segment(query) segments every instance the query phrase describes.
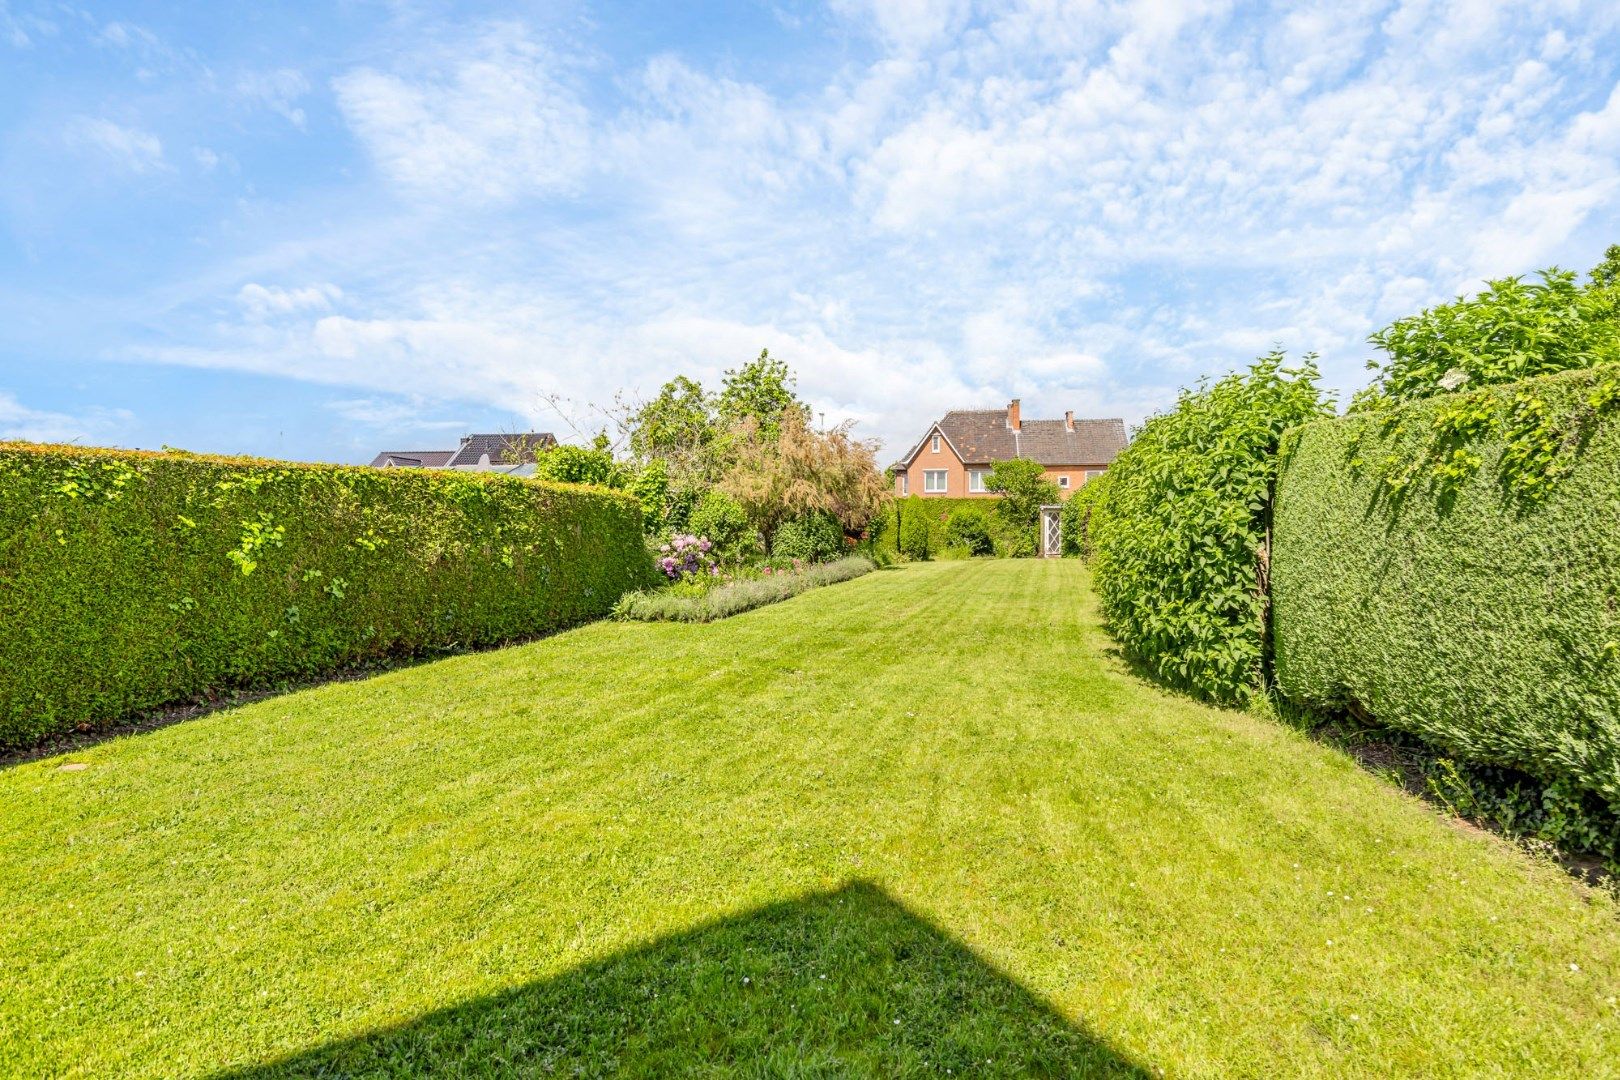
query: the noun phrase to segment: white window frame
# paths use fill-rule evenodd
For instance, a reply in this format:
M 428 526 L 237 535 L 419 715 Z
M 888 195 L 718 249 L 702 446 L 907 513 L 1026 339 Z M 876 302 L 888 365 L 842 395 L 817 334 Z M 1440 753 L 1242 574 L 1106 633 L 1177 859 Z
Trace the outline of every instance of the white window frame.
M 986 469 L 969 469 L 968 474 L 968 489 L 970 493 L 987 493 L 986 480 L 990 470 Z
M 948 470 L 924 470 L 924 494 L 948 494 Z M 934 486 L 936 476 L 938 480 L 938 487 Z
M 899 496 L 906 496 L 909 491 L 909 476 L 907 472 L 902 472 L 898 474 L 899 486 Z
M 936 433 L 931 436 L 931 453 L 939 453 L 941 448 L 941 439 L 940 434 Z
M 1089 482 L 1091 480 L 1103 475 L 1105 470 L 1101 469 L 1087 469 L 1084 474 L 1085 481 Z
M 1059 488 L 1066 489 L 1070 487 L 1070 477 L 1067 475 L 1060 475 L 1057 480 Z

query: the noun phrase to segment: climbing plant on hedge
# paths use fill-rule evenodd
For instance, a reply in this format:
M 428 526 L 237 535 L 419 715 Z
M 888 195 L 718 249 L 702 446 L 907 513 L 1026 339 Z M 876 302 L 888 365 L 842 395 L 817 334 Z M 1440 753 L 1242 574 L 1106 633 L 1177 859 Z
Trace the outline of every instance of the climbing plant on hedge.
M 0 745 L 20 744 L 81 725 L 99 726 L 136 712 L 234 687 L 305 676 L 382 658 L 511 640 L 604 615 L 625 591 L 650 584 L 652 570 L 641 538 L 643 509 L 630 495 L 484 474 L 371 469 L 23 444 L 0 445 Z
M 1616 279 L 1617 248 L 1611 248 L 1604 262 L 1592 270 L 1584 285 L 1573 272 L 1553 267 L 1540 271 L 1532 282 L 1514 276 L 1492 281 L 1476 295 L 1441 304 L 1396 321 L 1369 339 L 1387 355 L 1384 363 L 1374 363 L 1376 382 L 1357 396 L 1355 411 L 1379 408 L 1440 394 L 1620 361 L 1620 280 Z
M 1109 628 L 1129 654 L 1166 681 L 1215 701 L 1245 700 L 1263 681 L 1265 597 L 1264 579 L 1271 492 L 1279 439 L 1288 427 L 1329 414 L 1331 408 L 1319 387 L 1314 356 L 1291 368 L 1280 351 L 1257 360 L 1248 370 L 1182 393 L 1174 409 L 1151 419 L 1109 467 L 1106 483 L 1092 507 L 1088 535 L 1094 547 L 1094 581 Z

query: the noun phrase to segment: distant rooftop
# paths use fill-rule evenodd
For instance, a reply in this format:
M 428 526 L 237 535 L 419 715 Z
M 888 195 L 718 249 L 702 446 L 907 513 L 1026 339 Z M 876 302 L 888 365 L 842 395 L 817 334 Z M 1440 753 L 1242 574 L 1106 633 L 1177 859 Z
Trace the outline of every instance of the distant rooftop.
M 557 445 L 557 439 L 550 432 L 529 432 L 525 433 L 475 433 L 462 437 L 457 448 L 452 450 L 434 450 L 386 451 L 379 453 L 370 463 L 372 467 L 445 468 L 481 471 L 504 471 L 518 473 L 532 473 L 538 454 Z
M 948 411 L 896 465 L 906 468 L 936 428 L 947 439 L 964 464 L 978 465 L 1019 458 L 1033 460 L 1046 466 L 1108 465 L 1128 441 L 1123 418 L 1077 419 L 1071 411 L 1061 419 L 1022 420 L 1019 401 L 1015 400 L 1004 409 Z

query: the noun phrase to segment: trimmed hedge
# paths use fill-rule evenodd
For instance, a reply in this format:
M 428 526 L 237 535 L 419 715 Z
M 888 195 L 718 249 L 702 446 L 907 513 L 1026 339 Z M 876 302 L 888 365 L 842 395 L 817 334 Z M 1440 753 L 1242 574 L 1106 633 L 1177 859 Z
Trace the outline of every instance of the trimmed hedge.
M 1576 371 L 1427 400 L 1383 414 L 1307 424 L 1285 438 L 1275 513 L 1271 571 L 1276 680 L 1284 695 L 1305 705 L 1354 708 L 1468 761 L 1516 769 L 1552 785 L 1572 783 L 1620 808 L 1620 419 L 1620 368 Z
M 874 549 L 883 550 L 913 559 L 929 559 L 942 555 L 951 547 L 947 526 L 952 515 L 961 508 L 973 508 L 988 514 L 1000 499 L 992 497 L 954 497 L 910 495 L 904 498 L 889 500 L 879 515 L 868 528 L 868 544 Z
M 231 688 L 327 673 L 342 667 L 437 649 L 485 645 L 530 636 L 607 614 L 623 592 L 649 584 L 653 572 L 643 544 L 640 506 L 631 495 L 485 474 L 376 469 L 28 444 L 0 444 L 0 745 L 20 745 L 83 725 L 104 726 L 130 714 Z

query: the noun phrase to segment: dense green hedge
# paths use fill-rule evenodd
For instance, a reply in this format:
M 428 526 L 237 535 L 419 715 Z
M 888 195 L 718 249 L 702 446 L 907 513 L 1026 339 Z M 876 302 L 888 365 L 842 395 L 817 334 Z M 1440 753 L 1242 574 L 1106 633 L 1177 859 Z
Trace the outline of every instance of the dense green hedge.
M 1092 494 L 1086 535 L 1092 549 L 1093 582 L 1109 628 L 1128 655 L 1168 683 L 1215 701 L 1240 702 L 1264 686 L 1267 531 L 1279 441 L 1288 429 L 1328 412 L 1311 359 L 1289 368 L 1280 352 L 1257 360 L 1249 369 L 1181 393 L 1173 410 L 1151 417 L 1109 467 L 1100 490 Z
M 1550 783 L 1573 783 L 1620 808 L 1620 413 L 1620 371 L 1612 367 L 1572 372 L 1428 400 L 1383 414 L 1309 424 L 1287 437 L 1275 506 L 1272 584 L 1276 679 L 1283 694 L 1308 705 L 1353 707 L 1469 761 L 1514 768 Z
M 1104 493 L 1105 473 L 1084 482 L 1064 503 L 1061 515 L 1062 548 L 1064 556 L 1080 556 L 1089 558 L 1093 554 L 1089 531 L 1092 510 Z
M 911 495 L 905 498 L 890 500 L 868 528 L 868 543 L 874 549 L 915 559 L 939 558 L 951 548 L 947 527 L 951 516 L 959 509 L 968 507 L 987 513 L 996 506 L 997 499 L 982 497 L 952 497 Z
M 82 725 L 102 726 L 132 713 L 228 688 L 327 672 L 342 666 L 433 649 L 491 644 L 606 615 L 623 592 L 649 583 L 652 571 L 642 540 L 640 507 L 630 495 L 482 474 L 370 469 L 22 444 L 0 444 L 0 745 L 17 745 Z

